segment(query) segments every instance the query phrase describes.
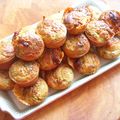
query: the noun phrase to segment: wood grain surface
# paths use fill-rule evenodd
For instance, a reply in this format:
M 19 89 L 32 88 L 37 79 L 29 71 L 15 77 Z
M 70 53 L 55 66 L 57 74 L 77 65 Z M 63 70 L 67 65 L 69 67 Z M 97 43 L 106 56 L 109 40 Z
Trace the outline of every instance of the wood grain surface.
M 25 118 L 23 119 L 26 120 L 119 120 L 120 116 L 120 65 L 119 65 L 94 79 L 90 82 L 82 86 L 61 98 L 52 103 L 44 108 L 36 112 Z M 42 17 L 43 15 L 46 16 L 50 15 L 65 8 L 66 7 L 75 3 L 80 0 L 0 0 L 0 39 L 27 25 L 33 24 L 34 22 L 39 21 Z M 120 9 L 120 0 L 102 0 L 113 7 L 111 8 L 113 9 Z M 0 111 L 0 120 L 13 120 L 13 118 L 7 113 Z

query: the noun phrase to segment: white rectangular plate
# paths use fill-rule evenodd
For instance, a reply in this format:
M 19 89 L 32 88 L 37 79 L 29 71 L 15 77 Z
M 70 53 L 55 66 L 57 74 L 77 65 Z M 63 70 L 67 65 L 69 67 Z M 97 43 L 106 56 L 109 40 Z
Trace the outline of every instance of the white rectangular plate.
M 60 92 L 55 91 L 51 90 L 50 91 L 48 98 L 42 103 L 36 106 L 32 107 L 28 107 L 19 102 L 10 91 L 6 93 L 7 92 L 4 92 L 0 91 L 0 106 L 1 110 L 5 111 L 9 113 L 16 119 L 20 119 L 34 112 L 39 109 L 40 109 L 57 99 L 73 90 L 86 83 L 94 78 L 99 75 L 103 73 L 113 67 L 120 63 L 120 57 L 117 59 L 112 61 L 100 60 L 102 61 L 102 65 L 101 67 L 95 74 L 87 76 L 81 77 L 81 76 L 76 74 L 75 77 L 73 84 L 67 89 Z M 97 1 L 89 0 L 85 0 L 81 1 L 72 7 L 77 7 L 84 4 L 92 5 L 98 8 L 102 11 L 109 9 L 107 5 L 100 1 L 96 0 Z M 12 34 L 11 36 L 6 37 L 6 39 L 10 39 L 12 38 Z M 37 24 L 32 25 L 34 26 Z

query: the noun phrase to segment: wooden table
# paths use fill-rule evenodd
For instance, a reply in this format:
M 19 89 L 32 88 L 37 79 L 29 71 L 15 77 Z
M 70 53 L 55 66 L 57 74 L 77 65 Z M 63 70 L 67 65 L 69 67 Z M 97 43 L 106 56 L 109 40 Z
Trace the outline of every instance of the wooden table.
M 120 65 L 117 66 L 98 77 L 86 84 L 70 93 L 59 99 L 42 109 L 36 112 L 24 119 L 25 120 L 118 120 L 120 117 Z M 63 9 L 68 6 L 73 4 L 80 0 L 0 0 L 0 38 L 2 38 L 12 33 L 20 28 L 24 26 L 29 25 L 41 19 L 43 15 L 47 16 L 52 14 L 58 11 Z M 119 9 L 120 1 L 120 0 L 103 0 L 106 2 L 111 5 L 113 9 Z M 13 118 L 8 114 L 4 112 L 0 111 L 0 120 L 13 120 Z

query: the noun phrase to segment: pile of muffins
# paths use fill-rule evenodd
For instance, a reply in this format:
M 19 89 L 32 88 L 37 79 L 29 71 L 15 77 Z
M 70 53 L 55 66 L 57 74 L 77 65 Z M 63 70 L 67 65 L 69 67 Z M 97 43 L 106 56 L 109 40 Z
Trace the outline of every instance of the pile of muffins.
M 120 35 L 120 12 L 113 10 L 106 11 L 102 13 L 100 10 L 92 6 L 85 5 L 77 8 L 67 8 L 62 12 L 47 18 L 43 17 L 43 20 L 38 23 L 36 27 L 34 26 L 30 26 L 23 28 L 19 31 L 14 33 L 12 40 L 4 39 L 0 40 L 0 90 L 12 90 L 17 99 L 24 104 L 29 106 L 36 105 L 40 103 L 45 100 L 48 95 L 49 91 L 48 87 L 57 90 L 63 90 L 67 88 L 72 84 L 74 77 L 74 72 L 77 72 L 81 75 L 89 75 L 95 73 L 100 67 L 100 61 L 99 57 L 110 60 L 117 58 L 120 54 L 120 40 L 118 36 Z

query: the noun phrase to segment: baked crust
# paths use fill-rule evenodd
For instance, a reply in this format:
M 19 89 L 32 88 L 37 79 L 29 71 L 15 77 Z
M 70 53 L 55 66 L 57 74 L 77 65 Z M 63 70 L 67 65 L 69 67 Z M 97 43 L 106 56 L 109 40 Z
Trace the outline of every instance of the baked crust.
M 109 10 L 104 12 L 103 12 L 100 17 L 100 20 L 102 20 L 106 22 L 109 26 L 109 27 L 113 29 L 115 33 L 119 35 L 120 33 L 120 13 L 118 11 L 114 10 Z
M 23 87 L 27 87 L 32 85 L 35 84 L 36 80 L 38 79 L 39 73 L 39 67 L 38 63 L 34 61 L 30 62 L 22 61 L 23 60 L 19 60 L 17 61 L 11 65 L 10 69 L 9 70 L 9 75 L 12 80 L 16 83 Z
M 42 56 L 38 59 L 38 63 L 40 64 L 40 69 L 43 70 L 51 70 L 55 68 L 62 62 L 64 55 L 64 53 L 61 49 L 61 48 L 54 49 L 46 48 Z
M 0 40 L 0 69 L 9 69 L 9 68 L 13 62 L 15 58 L 15 54 L 13 45 L 12 44 L 12 40 L 8 39 L 4 39 Z
M 67 30 L 64 24 L 56 20 L 44 19 L 43 20 L 43 21 L 38 24 L 36 31 L 37 34 L 41 35 L 43 40 L 44 40 L 44 42 L 47 48 L 58 48 L 63 45 L 66 39 Z
M 82 33 L 80 32 L 84 32 L 87 24 L 88 24 L 88 21 L 89 23 L 92 17 L 91 11 L 90 10 L 88 6 L 83 6 L 81 7 L 80 7 L 76 9 L 69 7 L 65 9 L 63 17 L 63 21 L 66 26 L 69 33 L 72 34 L 76 35 Z
M 74 70 L 75 70 L 75 66 L 74 65 L 76 61 L 76 59 L 71 58 L 67 57 L 67 64 Z
M 71 36 L 71 35 L 67 37 L 67 39 L 63 47 L 63 49 L 66 55 L 71 58 L 78 58 L 84 55 L 88 52 L 90 48 L 90 44 L 87 37 L 83 34 L 82 34 L 75 36 Z
M 88 53 L 84 56 L 80 58 L 77 60 L 76 59 L 75 66 L 76 70 L 81 74 L 83 75 L 87 75 L 95 73 L 100 67 L 100 61 L 97 55 L 94 53 L 88 52 L 90 53 Z
M 42 54 L 44 50 L 44 43 L 41 37 L 36 34 L 35 35 L 35 30 L 33 28 L 27 27 L 22 29 L 18 32 L 15 32 L 13 38 L 13 45 L 15 49 L 16 56 L 21 59 L 27 61 L 32 61 L 38 59 Z
M 103 21 L 97 20 L 99 21 L 92 21 L 89 23 L 88 24 L 86 28 L 86 31 L 85 32 L 91 43 L 94 44 L 94 45 L 99 47 L 100 46 L 104 46 L 108 41 L 110 39 L 115 35 L 112 29 L 110 29 L 110 27 Z
M 120 39 L 116 37 L 115 37 L 110 40 L 108 42 L 105 46 L 98 48 L 97 47 L 98 54 L 102 57 L 106 59 L 114 59 L 118 57 L 119 57 L 120 53 Z
M 19 101 L 26 105 L 31 106 L 36 105 L 44 101 L 45 99 L 48 95 L 48 87 L 45 81 L 46 80 L 44 80 L 41 78 L 39 78 L 37 82 L 32 86 L 30 87 L 24 88 L 16 84 L 13 90 L 14 95 L 16 96 Z
M 4 70 L 0 70 L 0 90 L 9 90 L 13 89 L 14 85 L 14 83 L 9 77 L 8 71 Z
M 74 76 L 74 74 L 71 68 L 66 64 L 63 64 L 59 66 L 53 71 L 51 71 L 46 74 L 46 80 L 48 84 L 48 86 L 54 89 L 58 90 L 62 90 L 68 88 L 72 83 Z

